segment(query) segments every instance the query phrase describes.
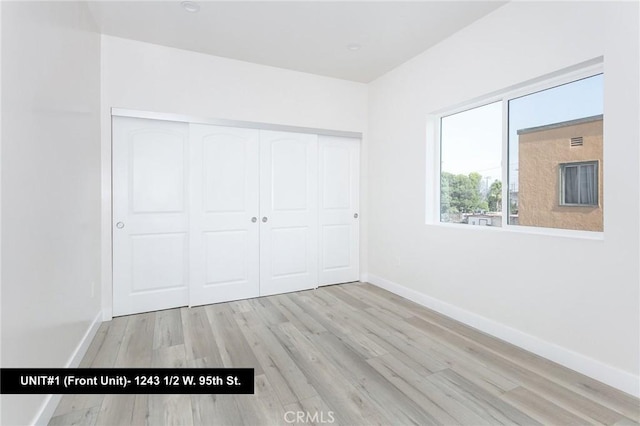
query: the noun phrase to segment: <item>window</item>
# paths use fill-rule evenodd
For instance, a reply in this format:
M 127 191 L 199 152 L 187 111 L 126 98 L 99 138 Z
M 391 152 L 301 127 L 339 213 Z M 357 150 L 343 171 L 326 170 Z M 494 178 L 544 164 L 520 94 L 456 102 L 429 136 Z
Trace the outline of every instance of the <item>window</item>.
M 513 225 L 593 231 L 603 231 L 603 214 L 602 205 L 588 215 L 574 209 L 557 209 L 558 205 L 585 205 L 598 206 L 598 188 L 602 186 L 598 180 L 602 178 L 594 163 L 602 163 L 603 155 L 603 74 L 598 74 L 509 99 L 506 103 L 508 109 L 509 195 L 509 214 L 508 223 Z M 576 165 L 584 162 L 584 167 Z
M 438 181 L 439 185 L 439 222 L 496 227 L 512 226 L 563 229 L 601 232 L 603 228 L 603 86 L 604 78 L 600 65 L 569 74 L 493 96 L 485 101 L 436 116 L 440 158 Z M 590 210 L 575 208 L 589 206 Z
M 440 220 L 444 222 L 486 226 L 501 226 L 502 173 L 501 168 L 502 132 L 502 107 L 500 101 L 441 118 Z
M 561 188 L 561 197 L 560 204 L 564 206 L 598 206 L 598 181 L 597 172 L 598 162 L 593 162 L 560 164 Z

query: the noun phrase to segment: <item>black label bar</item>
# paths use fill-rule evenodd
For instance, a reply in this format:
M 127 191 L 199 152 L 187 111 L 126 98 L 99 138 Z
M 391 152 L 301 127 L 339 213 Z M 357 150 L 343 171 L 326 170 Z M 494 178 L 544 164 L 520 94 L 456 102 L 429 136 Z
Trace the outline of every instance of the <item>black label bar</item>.
M 54 368 L 0 368 L 0 393 L 5 394 L 254 394 L 254 368 L 80 368 L 76 369 Z

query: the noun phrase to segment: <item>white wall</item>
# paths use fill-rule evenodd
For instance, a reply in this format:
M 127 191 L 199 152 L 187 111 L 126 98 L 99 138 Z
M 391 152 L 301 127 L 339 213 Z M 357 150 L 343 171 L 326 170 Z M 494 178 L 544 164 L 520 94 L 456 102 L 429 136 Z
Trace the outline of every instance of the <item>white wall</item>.
M 513 2 L 501 8 L 370 84 L 369 99 L 369 272 L 371 281 L 403 292 L 522 345 L 637 395 L 640 364 L 639 257 L 638 225 L 639 207 L 639 44 L 637 3 L 543 2 Z M 425 177 L 433 159 L 426 160 L 426 118 L 429 113 L 595 58 L 604 54 L 605 80 L 605 132 L 604 137 L 605 235 L 603 241 L 452 227 L 425 224 L 425 204 L 432 208 L 431 200 L 425 200 Z
M 87 16 L 86 5 L 75 3 L 2 2 L 2 210 L 2 310 L 1 319 L 2 367 L 65 367 L 71 363 L 75 351 L 99 313 L 100 187 L 99 57 L 100 40 Z M 22 425 L 35 421 L 36 415 L 44 406 L 46 395 L 20 396 L 3 394 L 1 424 Z
M 103 184 L 102 188 L 103 206 L 103 235 L 107 237 L 111 233 L 110 210 L 110 176 L 111 162 L 110 107 L 169 113 L 184 114 L 201 117 L 269 123 L 294 126 L 361 132 L 367 129 L 367 85 L 228 59 L 199 53 L 102 35 L 102 96 Z M 109 239 L 103 238 L 103 304 L 105 319 L 111 315 L 111 248 Z M 361 206 L 366 210 L 366 168 L 363 163 Z M 366 250 L 362 250 L 361 269 L 366 270 Z M 361 246 L 366 247 L 366 232 L 362 232 Z M 360 224 L 366 229 L 366 212 Z M 366 137 L 361 148 L 367 154 Z

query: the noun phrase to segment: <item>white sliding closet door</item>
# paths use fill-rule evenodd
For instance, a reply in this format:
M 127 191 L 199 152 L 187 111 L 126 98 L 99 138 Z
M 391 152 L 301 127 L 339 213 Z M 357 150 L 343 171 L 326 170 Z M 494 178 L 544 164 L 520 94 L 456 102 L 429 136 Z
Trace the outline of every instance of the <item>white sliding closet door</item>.
M 267 131 L 260 131 L 261 156 L 260 160 L 260 295 L 268 295 L 313 288 L 317 287 L 318 281 L 318 208 L 318 180 L 317 135 Z
M 324 285 L 357 281 L 359 276 L 359 176 L 360 140 L 340 137 L 319 136 L 319 278 L 319 285 Z
M 191 296 L 190 305 L 199 305 L 255 297 L 259 296 L 259 151 L 259 130 L 190 124 L 191 213 L 190 233 L 191 269 Z
M 117 316 L 188 305 L 188 165 L 187 156 L 188 124 L 182 123 L 113 116 L 113 314 Z

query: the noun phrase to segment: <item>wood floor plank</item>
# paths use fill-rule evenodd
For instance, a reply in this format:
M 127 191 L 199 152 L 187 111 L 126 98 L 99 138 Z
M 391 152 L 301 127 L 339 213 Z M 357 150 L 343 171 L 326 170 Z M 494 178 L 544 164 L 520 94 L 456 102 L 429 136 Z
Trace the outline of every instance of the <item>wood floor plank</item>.
M 234 426 L 244 425 L 243 419 L 240 411 L 237 405 L 237 399 L 234 395 L 202 394 L 192 394 L 191 398 L 193 410 L 193 419 L 194 425 L 207 425 L 216 424 Z
M 357 323 L 356 318 L 359 312 L 352 309 L 338 299 L 323 299 L 323 303 L 319 304 L 311 299 L 307 299 L 309 303 L 316 304 L 314 309 L 307 309 L 301 308 L 305 315 L 313 318 L 322 325 L 327 330 L 331 330 L 332 333 L 339 337 L 354 350 L 359 353 L 365 358 L 376 356 L 387 353 L 386 349 L 368 337 L 369 331 L 364 327 L 356 327 Z M 304 299 L 299 299 L 298 302 L 302 308 L 306 302 Z
M 271 301 L 271 297 L 262 297 L 260 298 L 250 299 L 249 303 L 252 307 L 254 312 L 260 317 L 267 326 L 279 324 L 289 320 L 275 307 Z
M 378 373 L 389 381 L 389 383 L 401 391 L 406 396 L 424 409 L 429 416 L 425 423 L 430 424 L 466 424 L 476 424 L 481 419 L 470 412 L 463 407 L 451 407 L 451 404 L 443 404 L 434 397 L 433 392 L 429 393 L 424 392 L 422 389 L 425 378 L 414 374 L 411 369 L 405 366 L 390 354 L 366 360 Z
M 212 332 L 212 329 L 204 306 L 201 306 L 189 308 L 180 308 L 186 355 L 187 360 L 204 359 L 211 364 L 206 367 L 215 368 L 219 368 L 223 366 L 223 362 L 219 350 Z
M 502 395 L 501 398 L 539 422 L 543 424 L 559 424 L 568 426 L 588 424 L 588 420 L 582 417 L 577 416 L 523 387 L 518 387 Z
M 513 378 L 527 388 L 547 395 L 559 405 L 571 412 L 582 413 L 594 421 L 604 424 L 612 424 L 622 419 L 623 415 L 580 395 L 541 376 L 533 374 L 521 366 L 487 349 L 481 345 L 437 326 L 420 318 L 415 317 L 408 320 L 417 325 L 421 325 L 424 330 L 431 334 L 432 338 L 438 340 L 454 349 L 458 349 L 473 355 L 479 362 L 491 366 L 505 375 Z
M 54 416 L 59 416 L 73 412 L 80 413 L 85 413 L 94 407 L 100 407 L 104 398 L 104 394 L 64 394 L 54 412 Z
M 553 362 L 482 332 L 473 329 L 459 322 L 432 311 L 424 309 L 418 312 L 418 317 L 434 322 L 464 337 L 474 341 L 510 360 L 516 362 L 529 370 L 560 384 L 611 409 L 635 420 L 640 420 L 640 409 L 635 398 L 595 380 L 559 365 Z
M 193 425 L 193 420 L 191 400 L 189 394 L 150 394 L 148 397 L 148 424 L 179 425 Z M 186 355 L 184 344 L 181 345 L 163 346 L 153 351 L 152 362 L 152 367 L 157 368 L 183 368 L 187 366 Z
M 154 368 L 183 368 L 187 365 L 185 348 L 184 344 L 158 348 L 152 352 L 152 361 L 151 366 Z
M 316 390 L 322 399 L 345 419 L 346 424 L 357 424 L 363 418 L 371 416 L 380 417 L 385 417 L 376 410 L 375 404 L 369 399 L 367 395 L 358 391 L 353 383 L 349 382 L 331 362 L 313 346 L 292 323 L 284 323 L 270 328 L 286 348 L 288 352 Z
M 376 408 L 386 417 L 402 424 L 436 424 L 431 422 L 432 417 L 414 402 L 409 400 L 398 389 L 388 386 L 388 381 L 373 368 L 334 335 L 328 334 L 308 336 L 309 340 L 314 343 L 316 348 L 331 362 L 342 376 L 359 385 L 357 389 L 368 396 L 368 398 L 376 404 Z
M 329 306 L 325 301 L 314 298 L 308 293 L 302 294 L 302 293 L 291 295 L 291 299 L 305 312 L 311 316 L 329 331 L 335 334 L 349 335 L 354 328 L 350 325 L 352 321 L 349 312 L 342 310 L 338 311 Z
M 190 395 L 184 394 L 152 394 L 148 396 L 149 411 L 148 422 L 152 425 L 194 425 L 193 420 L 191 400 Z
M 254 395 L 242 395 L 238 396 L 237 401 L 244 425 L 274 425 L 283 424 L 285 410 L 275 394 L 265 374 L 255 375 L 254 386 L 255 391 Z
M 505 424 L 534 425 L 539 423 L 521 411 L 486 391 L 482 388 L 467 380 L 452 370 L 445 370 L 436 373 L 424 380 L 433 384 L 444 393 L 448 395 L 452 395 L 461 403 L 481 417 L 490 424 Z
M 371 307 L 373 307 L 382 311 L 389 315 L 398 317 L 398 319 L 413 316 L 413 314 L 397 304 L 392 302 L 388 298 L 369 291 L 367 291 L 360 286 L 355 285 L 353 286 L 344 286 L 343 289 L 346 293 L 350 294 L 362 301 Z
M 117 317 L 108 322 L 109 325 L 103 342 L 93 360 L 84 364 L 94 368 L 109 368 L 114 366 L 121 346 L 128 323 L 132 317 L 127 315 L 126 317 Z
M 640 423 L 634 421 L 625 417 L 625 418 L 622 419 L 613 424 L 615 425 L 613 426 L 639 426 L 640 424 Z
M 470 354 L 463 351 L 453 349 L 429 337 L 417 340 L 416 345 L 424 350 L 431 357 L 439 362 L 448 366 L 452 370 L 464 375 L 468 379 L 477 384 L 489 392 L 498 395 L 515 388 L 520 384 L 493 368 L 490 365 L 482 364 Z
M 393 326 L 390 326 L 377 315 L 375 308 L 370 306 L 364 310 L 357 311 L 338 299 L 325 295 L 322 298 L 318 295 L 313 295 L 314 299 L 320 302 L 315 305 L 316 309 L 324 310 L 328 319 L 332 320 L 337 316 L 346 322 L 343 324 L 344 334 L 349 334 L 354 327 L 366 335 L 383 336 L 395 335 L 404 338 L 423 337 L 419 330 L 406 324 L 401 324 L 393 319 Z M 412 336 L 407 335 L 407 330 Z M 369 312 L 370 308 L 374 312 Z
M 192 408 L 190 395 L 184 394 L 152 394 L 148 396 L 149 412 L 148 423 L 152 425 L 170 425 L 175 426 L 184 425 L 186 426 L 195 424 L 193 422 Z
M 461 323 L 380 288 L 369 284 L 361 284 L 356 286 L 362 291 L 376 294 L 381 297 L 386 297 L 390 301 L 405 309 L 420 318 L 430 321 L 499 353 L 502 356 L 524 366 L 529 370 L 571 389 L 571 390 L 584 396 L 635 421 L 640 421 L 640 409 L 636 398 L 588 377 L 570 370 L 555 363 L 511 344 L 467 326 Z
M 570 389 L 611 409 L 622 414 L 636 424 L 640 423 L 640 404 L 637 399 L 628 394 L 592 379 L 581 374 L 576 373 L 565 368 L 557 368 L 557 364 L 553 363 L 555 368 L 546 370 L 545 377 L 558 377 L 566 383 L 570 383 Z M 545 360 L 541 364 L 551 363 L 551 361 Z M 575 376 L 571 373 L 575 373 Z
M 288 424 L 284 416 L 289 410 L 307 417 L 296 424 L 323 424 L 331 412 L 334 424 L 353 425 L 430 424 L 449 425 L 542 424 L 557 425 L 600 424 L 624 426 L 639 426 L 640 400 L 369 284 L 353 283 L 279 295 L 192 308 L 183 308 L 115 318 L 101 325 L 80 366 L 90 367 L 125 367 L 204 368 L 230 366 L 244 366 L 255 368 L 255 395 L 64 395 L 49 424 L 144 425 L 166 424 L 195 425 L 241 425 Z
M 182 327 L 182 323 L 180 309 L 170 309 L 156 312 L 156 322 L 155 326 L 153 348 L 156 349 L 163 347 L 167 347 L 184 344 L 184 339 Z
M 285 415 L 284 422 L 292 424 L 304 424 L 321 426 L 324 424 L 346 424 L 340 421 L 336 413 L 318 396 L 314 397 L 305 399 L 301 401 L 285 406 Z
M 236 395 L 216 394 L 190 394 L 192 411 L 191 412 L 194 425 L 209 425 L 216 424 L 234 426 L 239 426 L 244 424 L 238 407 Z M 187 360 L 187 367 L 192 368 L 209 368 L 212 364 L 210 360 L 200 359 Z
M 51 426 L 91 426 L 95 425 L 100 408 L 100 405 L 81 410 L 68 412 L 65 414 L 53 416 L 47 425 Z
M 253 311 L 253 308 L 249 302 L 250 299 L 245 299 L 243 300 L 239 300 L 231 302 L 228 302 L 228 304 L 234 313 L 240 313 Z
M 234 317 L 234 313 L 228 305 L 224 304 L 217 304 L 204 307 L 205 308 L 222 361 L 222 366 L 229 368 L 254 368 L 256 376 L 263 374 L 263 370 L 254 353 L 249 346 Z
M 386 326 L 391 330 L 391 334 L 397 336 L 411 340 L 419 339 L 426 336 L 421 330 L 403 319 L 383 310 L 373 307 L 365 309 L 369 314 L 378 321 L 382 322 L 381 326 Z
M 291 297 L 301 308 L 307 314 L 323 325 L 328 331 L 342 338 L 355 350 L 360 353 L 366 358 L 379 355 L 387 352 L 387 350 L 369 337 L 380 333 L 389 334 L 386 330 L 370 322 L 355 311 L 336 300 L 335 303 L 328 303 L 323 300 L 320 302 L 306 296 L 302 296 L 295 298 Z
M 377 295 L 398 305 L 403 307 L 403 308 L 413 312 L 414 308 L 420 310 L 425 308 L 417 303 L 398 295 L 370 283 L 366 282 L 355 282 L 353 286 L 371 293 L 377 294 Z
M 107 394 L 104 399 L 96 419 L 96 426 L 130 425 L 134 424 L 135 412 L 140 410 L 140 405 L 136 406 L 136 395 L 122 394 Z M 145 412 L 147 410 L 146 403 L 144 409 Z
M 305 312 L 296 304 L 292 301 L 289 294 L 281 294 L 283 295 L 272 296 L 272 304 L 287 318 L 287 321 L 294 323 L 299 328 L 310 333 L 317 334 L 323 333 L 327 331 L 327 329 L 311 316 Z
M 357 298 L 353 296 L 347 291 L 345 289 L 346 286 L 342 285 L 334 285 L 323 288 L 327 293 L 338 299 L 351 306 L 356 310 L 360 311 L 365 309 L 371 305 L 363 302 Z
M 133 398 L 133 411 L 131 417 L 131 421 L 130 425 L 144 425 L 151 424 L 148 422 L 149 414 L 148 406 L 148 402 L 149 394 L 138 394 L 134 395 L 128 395 Z
M 432 352 L 427 350 L 421 345 L 419 341 L 413 341 L 390 334 L 383 336 L 371 336 L 370 338 L 375 341 L 381 346 L 386 348 L 388 352 L 396 355 L 400 357 L 404 363 L 412 367 L 418 375 L 426 376 L 438 371 L 448 368 L 446 363 L 434 357 Z
M 107 322 L 103 322 L 100 326 L 79 365 L 79 368 L 87 368 L 91 366 L 95 359 L 101 351 L 103 347 L 112 321 Z
M 151 365 L 152 359 L 153 341 L 155 322 L 155 312 L 150 312 L 131 316 L 127 325 L 119 351 L 115 363 L 115 367 L 147 367 Z
M 310 383 L 308 379 L 270 330 L 259 318 L 254 312 L 245 312 L 235 316 L 237 322 L 241 331 L 248 342 L 250 347 L 260 364 L 269 382 L 282 405 L 286 405 L 304 399 L 318 395 L 316 390 Z

